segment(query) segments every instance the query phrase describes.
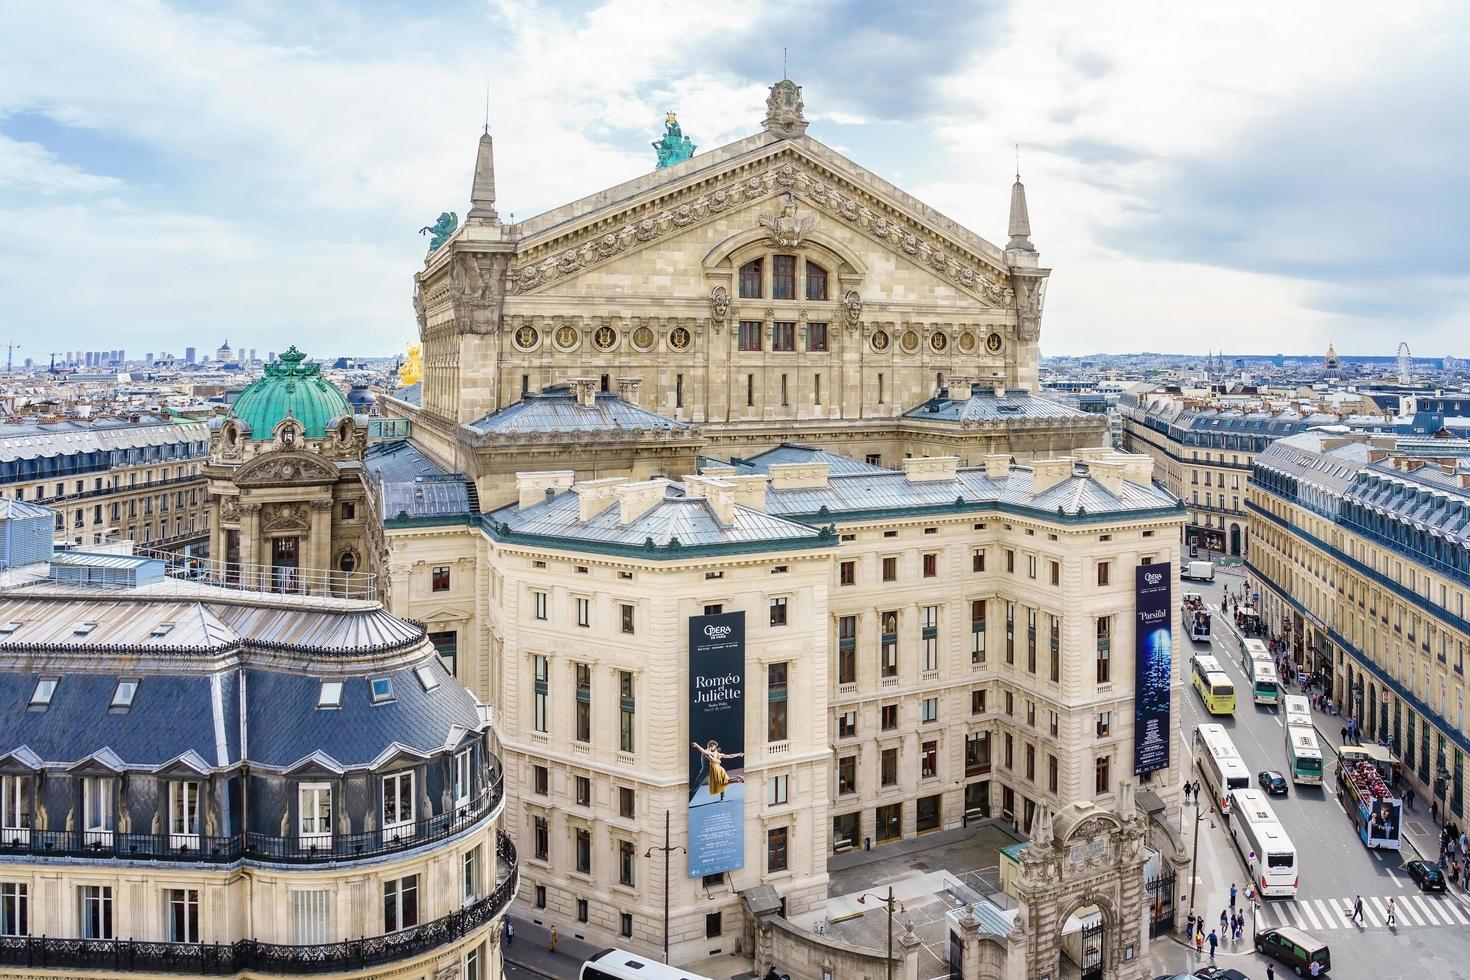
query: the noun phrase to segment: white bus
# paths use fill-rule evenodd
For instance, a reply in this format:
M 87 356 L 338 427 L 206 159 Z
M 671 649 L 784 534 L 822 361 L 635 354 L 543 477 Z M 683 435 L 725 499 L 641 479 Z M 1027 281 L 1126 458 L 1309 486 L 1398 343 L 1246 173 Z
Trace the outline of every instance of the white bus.
M 1282 702 L 1283 706 L 1284 724 L 1288 727 L 1294 726 L 1298 727 L 1313 728 L 1314 724 L 1312 718 L 1309 699 L 1303 695 L 1288 695 L 1283 696 Z
M 1323 758 L 1314 728 L 1300 726 L 1288 722 L 1285 729 L 1285 739 L 1288 773 L 1293 782 L 1316 785 L 1320 785 L 1323 780 Z
M 1245 673 L 1250 674 L 1252 662 L 1260 661 L 1270 664 L 1274 664 L 1274 659 L 1263 641 L 1253 638 L 1242 638 L 1240 642 L 1242 668 Z
M 1276 705 L 1284 692 L 1274 664 L 1268 661 L 1254 661 L 1249 669 L 1253 699 L 1255 704 Z
M 1245 859 L 1261 895 L 1272 897 L 1294 897 L 1297 893 L 1299 878 L 1295 848 L 1273 811 L 1264 793 L 1254 787 L 1235 791 L 1230 794 L 1233 802 L 1232 815 L 1228 826 L 1235 845 Z
M 663 964 L 654 959 L 616 948 L 609 948 L 601 951 L 584 963 L 580 976 L 581 980 L 709 980 L 709 978 Z
M 1230 810 L 1229 792 L 1249 788 L 1251 779 L 1249 771 L 1223 726 L 1216 724 L 1203 724 L 1196 727 L 1194 734 L 1194 763 L 1201 773 L 1212 796 L 1222 813 L 1228 814 Z

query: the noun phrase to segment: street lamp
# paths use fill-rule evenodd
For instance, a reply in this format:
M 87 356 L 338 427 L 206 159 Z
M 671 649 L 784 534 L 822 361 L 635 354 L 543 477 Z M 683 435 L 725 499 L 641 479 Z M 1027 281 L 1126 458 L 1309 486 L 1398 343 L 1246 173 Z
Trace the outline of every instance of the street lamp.
M 907 912 L 902 903 L 896 901 L 892 886 L 889 886 L 886 898 L 866 893 L 859 896 L 857 900 L 859 904 L 866 905 L 866 899 L 871 898 L 875 901 L 884 903 L 887 911 L 887 959 L 886 974 L 887 980 L 892 980 L 893 973 L 892 964 L 893 940 L 893 920 L 895 905 L 899 911 Z
M 1193 920 L 1193 914 L 1195 898 L 1195 876 L 1199 837 L 1199 823 L 1208 817 L 1208 812 L 1196 802 L 1197 810 L 1194 820 L 1194 834 L 1193 849 L 1190 866 L 1189 897 L 1190 901 L 1188 922 Z M 1213 819 L 1210 819 L 1212 829 L 1216 826 Z
M 670 853 L 674 851 L 683 851 L 687 856 L 688 852 L 685 847 L 676 845 L 671 846 L 669 842 L 670 836 L 670 824 L 671 820 L 670 811 L 666 809 L 664 845 L 660 847 L 650 847 L 645 852 L 645 858 L 651 858 L 652 853 L 659 851 L 663 852 L 665 863 L 664 890 L 663 932 L 663 959 L 665 964 L 669 964 L 669 911 L 670 903 L 669 899 L 671 886 L 670 879 Z

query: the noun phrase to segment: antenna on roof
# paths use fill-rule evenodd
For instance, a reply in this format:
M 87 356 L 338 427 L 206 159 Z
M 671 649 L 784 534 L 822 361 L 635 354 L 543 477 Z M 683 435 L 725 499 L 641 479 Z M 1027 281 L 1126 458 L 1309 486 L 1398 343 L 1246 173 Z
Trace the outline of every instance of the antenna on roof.
M 485 105 L 484 128 L 484 132 L 488 134 L 489 111 L 490 103 L 490 85 L 487 80 Z
M 783 81 L 789 78 L 787 63 L 787 48 L 783 46 Z
M 1019 164 L 1019 143 L 1015 144 L 1016 168 L 1016 180 L 1020 181 Z

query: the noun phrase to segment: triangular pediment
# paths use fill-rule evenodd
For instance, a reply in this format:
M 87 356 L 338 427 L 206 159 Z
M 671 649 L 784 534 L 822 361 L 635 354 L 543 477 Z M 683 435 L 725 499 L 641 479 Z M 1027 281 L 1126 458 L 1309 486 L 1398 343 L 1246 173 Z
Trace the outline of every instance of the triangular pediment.
M 783 214 L 795 223 L 789 230 L 797 232 L 808 218 L 814 227 L 840 226 L 914 264 L 987 305 L 1009 306 L 1009 274 L 1003 251 L 894 186 L 809 137 L 756 145 L 731 157 L 715 150 L 716 163 L 660 179 L 653 174 L 537 217 L 521 225 L 522 236 L 506 278 L 508 294 L 535 294 L 627 255 L 686 234 L 707 223 L 748 216 L 751 228 L 767 226 L 776 242 Z M 681 170 L 699 161 L 698 157 L 670 170 Z

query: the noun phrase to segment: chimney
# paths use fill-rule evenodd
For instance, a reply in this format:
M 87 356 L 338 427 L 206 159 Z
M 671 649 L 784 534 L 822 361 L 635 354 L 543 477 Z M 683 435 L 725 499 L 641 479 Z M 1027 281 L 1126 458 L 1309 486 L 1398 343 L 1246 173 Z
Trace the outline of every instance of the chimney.
M 1069 478 L 1073 473 L 1074 461 L 1069 456 L 1050 460 L 1035 460 L 1031 464 L 1033 478 L 1031 491 L 1032 495 L 1038 495 Z
M 637 483 L 623 483 L 612 488 L 619 504 L 619 522 L 624 525 L 630 524 L 646 513 L 664 499 L 667 482 L 661 478 Z
M 518 508 L 522 510 L 546 500 L 548 496 L 548 489 L 553 494 L 559 494 L 571 488 L 575 479 L 573 470 L 518 472 L 516 477 L 519 501 Z
M 618 397 L 625 401 L 636 403 L 639 393 L 641 378 L 633 377 L 619 377 L 617 381 Z
M 983 458 L 987 478 L 993 481 L 1004 480 L 1009 476 L 1011 463 L 1011 456 L 1007 454 L 986 454 Z
M 994 397 L 998 400 L 1006 397 L 1006 389 L 1004 384 L 994 386 L 993 391 Z
M 730 464 L 717 464 L 704 467 L 700 474 L 702 476 L 723 478 L 735 475 L 738 471 L 738 468 Z
M 776 490 L 826 487 L 829 476 L 829 463 L 796 463 L 774 464 L 769 467 L 771 478 L 771 488 Z
M 578 404 L 587 407 L 594 407 L 599 383 L 597 378 L 569 378 L 568 382 L 575 394 Z
M 1088 476 L 1115 496 L 1121 496 L 1124 488 L 1124 463 L 1119 460 L 1098 460 L 1087 465 Z
M 951 401 L 956 402 L 966 401 L 971 397 L 972 383 L 969 378 L 951 377 L 948 381 L 948 396 Z
M 727 527 L 733 523 L 735 502 L 735 486 L 723 479 L 694 476 L 685 476 L 684 481 L 686 497 L 707 500 L 720 524 Z
M 763 474 L 747 474 L 749 475 L 729 476 L 724 479 L 734 487 L 734 500 L 737 505 L 753 510 L 766 512 L 766 490 L 770 478 Z
M 1117 454 L 1123 465 L 1123 477 L 1126 481 L 1131 482 L 1144 486 L 1149 486 L 1152 482 L 1152 476 L 1155 465 L 1155 461 L 1153 457 L 1145 453 L 1136 454 Z
M 597 480 L 585 481 L 574 484 L 573 489 L 579 496 L 579 520 L 586 523 L 609 506 L 615 498 L 616 487 L 627 482 L 627 477 L 609 477 Z
M 1115 455 L 1115 451 L 1109 447 L 1084 447 L 1073 450 L 1073 455 L 1079 461 L 1090 463 L 1099 460 L 1105 460 Z
M 903 469 L 907 482 L 912 483 L 943 481 L 956 479 L 959 460 L 956 456 L 908 458 L 903 460 Z

